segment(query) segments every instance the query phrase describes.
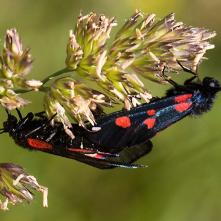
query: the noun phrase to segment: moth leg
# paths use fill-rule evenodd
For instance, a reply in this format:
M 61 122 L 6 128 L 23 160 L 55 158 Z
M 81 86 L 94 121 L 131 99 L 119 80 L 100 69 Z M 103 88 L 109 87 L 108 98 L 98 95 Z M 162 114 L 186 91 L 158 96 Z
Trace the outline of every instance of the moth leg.
M 188 91 L 188 89 L 182 85 L 180 85 L 171 79 L 169 78 L 164 74 L 165 70 L 166 67 L 164 65 L 163 73 L 162 73 L 165 78 L 165 80 L 169 83 L 175 88 L 182 89 L 186 89 L 184 90 Z M 192 84 L 191 83 L 195 78 L 197 78 L 197 74 L 193 72 L 189 69 L 185 68 L 187 67 L 182 66 L 182 64 L 178 61 L 177 61 L 178 63 L 183 69 L 184 70 L 187 72 L 194 74 L 194 76 L 189 79 L 187 79 L 184 83 L 184 85 Z M 192 92 L 191 89 L 190 92 Z
M 191 78 L 186 80 L 184 83 L 184 85 L 188 85 L 188 84 L 192 83 L 193 80 L 196 79 L 197 76 L 196 75 L 192 77 Z
M 178 88 L 180 85 L 176 83 L 176 82 L 171 79 L 167 79 L 167 82 L 171 84 L 174 88 Z
M 190 73 L 196 76 L 197 74 L 197 69 L 196 72 L 194 72 L 190 69 L 182 65 L 182 64 L 178 59 L 177 62 L 179 65 L 183 70 L 184 71 L 188 73 Z M 197 68 L 198 70 L 198 67 Z
M 166 66 L 164 66 L 162 72 L 162 76 L 165 81 L 169 83 L 174 87 L 177 88 L 179 86 L 176 82 L 171 79 L 165 74 L 166 68 Z
M 187 85 L 191 83 L 197 76 L 197 69 L 196 72 L 194 72 L 190 69 L 182 65 L 182 64 L 178 59 L 177 62 L 179 65 L 183 70 L 183 71 L 193 74 L 194 76 L 189 79 L 185 81 L 184 85 Z M 165 65 L 162 71 L 162 76 L 164 79 L 166 81 L 176 88 L 180 88 L 180 85 L 176 83 L 176 82 L 171 79 L 165 74 L 166 67 Z M 198 70 L 198 67 L 197 68 Z

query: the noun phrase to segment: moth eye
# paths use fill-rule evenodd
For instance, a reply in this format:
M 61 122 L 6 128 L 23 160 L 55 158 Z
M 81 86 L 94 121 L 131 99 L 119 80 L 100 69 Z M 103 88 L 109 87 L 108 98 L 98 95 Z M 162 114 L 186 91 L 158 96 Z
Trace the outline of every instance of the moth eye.
M 215 87 L 215 83 L 214 82 L 210 82 L 209 85 L 210 87 L 214 88 Z

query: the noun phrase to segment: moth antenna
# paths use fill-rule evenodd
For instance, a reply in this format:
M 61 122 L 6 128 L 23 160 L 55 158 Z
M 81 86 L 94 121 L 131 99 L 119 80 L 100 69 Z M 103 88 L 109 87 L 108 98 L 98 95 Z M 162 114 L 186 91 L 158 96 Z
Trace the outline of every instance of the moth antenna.
M 196 76 L 197 75 L 198 67 L 197 65 L 196 72 L 194 72 L 190 69 L 182 65 L 182 63 L 178 60 L 176 60 L 179 65 L 183 70 L 184 71 L 188 73 L 190 73 Z
M 24 119 L 23 118 L 21 113 L 19 109 L 17 108 L 16 107 L 16 111 L 18 115 L 20 120 Z

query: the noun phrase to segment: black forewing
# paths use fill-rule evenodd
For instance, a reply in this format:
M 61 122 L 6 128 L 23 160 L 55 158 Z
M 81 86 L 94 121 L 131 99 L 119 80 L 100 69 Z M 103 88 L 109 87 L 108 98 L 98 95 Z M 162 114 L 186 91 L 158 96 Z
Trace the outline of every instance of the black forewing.
M 177 121 L 181 119 L 187 115 L 191 112 L 191 108 L 181 113 L 175 110 L 175 96 L 163 98 L 148 104 L 143 105 L 136 107 L 129 111 L 120 111 L 106 116 L 97 120 L 97 124 L 96 126 L 101 128 L 99 131 L 95 132 L 88 133 L 88 140 L 102 147 L 104 151 L 109 149 L 112 152 L 119 151 L 119 149 L 129 146 L 133 146 L 144 142 L 148 140 L 154 136 L 158 131 L 162 130 Z M 122 116 L 126 116 L 130 118 L 131 122 L 131 126 L 127 128 L 122 128 L 115 125 L 115 119 Z M 153 117 L 157 119 L 153 128 L 149 129 L 147 127 L 143 122 L 147 119 Z M 148 117 L 147 112 L 149 110 L 156 110 L 156 115 Z

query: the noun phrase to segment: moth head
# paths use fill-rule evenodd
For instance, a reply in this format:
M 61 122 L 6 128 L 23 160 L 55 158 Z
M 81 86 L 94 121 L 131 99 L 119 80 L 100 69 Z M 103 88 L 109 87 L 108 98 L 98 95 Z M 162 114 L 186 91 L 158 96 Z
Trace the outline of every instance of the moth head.
M 204 78 L 202 83 L 205 88 L 209 91 L 211 92 L 215 92 L 215 93 L 221 90 L 220 84 L 219 81 L 213 78 L 209 77 L 206 77 Z

